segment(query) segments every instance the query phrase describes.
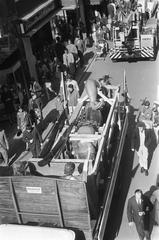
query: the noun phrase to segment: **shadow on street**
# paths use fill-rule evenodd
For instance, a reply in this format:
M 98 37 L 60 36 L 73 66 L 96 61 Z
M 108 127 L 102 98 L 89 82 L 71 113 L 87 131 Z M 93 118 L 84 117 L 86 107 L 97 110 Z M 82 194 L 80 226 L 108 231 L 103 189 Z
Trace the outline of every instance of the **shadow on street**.
M 127 196 L 131 182 L 132 179 L 135 175 L 138 168 L 138 166 L 137 166 L 133 169 L 134 152 L 131 151 L 131 137 L 135 127 L 135 116 L 134 112 L 137 110 L 132 106 L 130 104 L 129 113 L 129 118 L 128 116 L 129 124 L 128 129 L 122 156 L 118 177 L 116 183 L 115 191 L 111 205 L 109 214 L 107 227 L 105 233 L 105 239 L 114 240 L 117 236 L 121 225 L 124 208 L 126 201 Z

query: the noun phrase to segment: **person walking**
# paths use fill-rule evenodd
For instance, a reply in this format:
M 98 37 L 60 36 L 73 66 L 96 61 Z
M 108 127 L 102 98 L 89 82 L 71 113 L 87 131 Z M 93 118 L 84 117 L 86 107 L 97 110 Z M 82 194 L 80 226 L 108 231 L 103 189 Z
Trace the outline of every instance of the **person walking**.
M 0 152 L 2 156 L 2 161 L 3 165 L 8 165 L 8 156 L 9 144 L 4 130 L 2 128 L 0 131 Z
M 145 175 L 148 176 L 148 158 L 149 152 L 148 150 L 151 143 L 151 129 L 146 129 L 146 127 L 144 123 L 143 122 L 139 122 L 136 127 L 135 131 L 134 131 L 132 136 L 131 147 L 132 151 L 136 150 L 137 153 L 139 158 L 139 164 L 141 168 L 141 173 L 145 172 Z
M 153 207 L 152 203 L 150 201 L 147 197 L 143 195 L 142 190 L 138 189 L 136 189 L 134 194 L 135 195 L 130 198 L 129 197 L 127 208 L 127 214 L 128 222 L 130 227 L 134 225 L 132 224 L 135 224 L 138 235 L 140 240 L 145 240 L 143 239 L 150 240 L 150 212 L 152 211 Z
M 150 198 L 150 200 L 154 207 L 154 217 L 155 225 L 156 223 L 159 227 L 159 181 L 157 184 L 157 188 L 152 194 Z
M 74 42 L 78 50 L 78 55 L 80 59 L 80 66 L 82 67 L 84 64 L 84 54 L 83 56 L 85 48 L 84 43 L 84 42 L 80 37 L 78 34 L 75 39 L 75 42 Z
M 13 122 L 16 122 L 15 110 L 14 103 L 14 98 L 12 93 L 11 90 L 9 90 L 8 86 L 4 86 L 6 85 L 2 86 L 2 90 L 1 99 L 4 104 L 5 108 L 5 111 L 8 117 L 9 122 L 11 125 L 15 123 Z
M 78 84 L 76 80 L 72 79 L 72 76 L 69 74 L 68 74 L 66 82 L 66 84 L 67 88 L 69 84 L 72 84 L 73 85 L 75 90 L 77 90 L 78 94 L 79 92 L 79 88 Z
M 70 73 L 73 78 L 75 74 L 75 63 L 73 54 L 70 52 L 69 53 L 67 48 L 66 48 L 63 55 L 63 63 L 66 70 Z
M 76 45 L 72 43 L 70 39 L 69 38 L 68 43 L 66 47 L 67 48 L 69 53 L 72 53 L 74 58 L 75 63 L 75 65 L 78 58 L 78 51 Z
M 69 84 L 67 88 L 68 94 L 68 102 L 69 112 L 71 115 L 73 111 L 78 102 L 79 96 L 79 94 L 77 90 L 75 89 L 74 88 L 73 84 Z
M 144 122 L 146 126 L 146 128 L 152 128 L 152 110 L 150 106 L 150 102 L 146 99 L 144 99 L 140 106 L 137 114 L 135 120 L 137 122 Z
M 159 103 L 158 101 L 154 101 L 154 105 L 152 111 L 153 111 L 152 118 L 153 123 L 153 127 L 156 137 L 156 142 L 158 146 L 159 140 Z
M 42 138 L 39 132 L 36 127 L 36 126 L 33 127 L 29 125 L 27 125 L 27 127 L 23 134 L 23 140 L 26 144 L 27 143 L 29 149 L 32 153 L 32 157 L 35 158 L 37 158 L 39 156 L 41 149 L 42 143 L 42 141 L 43 143 Z
M 18 131 L 17 135 L 21 135 L 21 133 L 23 133 L 25 131 L 28 120 L 27 122 L 27 114 L 28 114 L 24 106 L 23 105 L 21 106 L 20 104 L 17 114 L 17 127 Z
M 32 98 L 35 102 L 36 105 L 38 109 L 40 114 L 40 118 L 43 119 L 42 110 L 42 104 L 43 106 L 42 100 L 42 96 L 41 98 L 42 94 L 42 89 L 38 81 L 39 80 L 37 80 L 33 78 L 32 79 L 32 83 L 33 83 L 31 91 Z

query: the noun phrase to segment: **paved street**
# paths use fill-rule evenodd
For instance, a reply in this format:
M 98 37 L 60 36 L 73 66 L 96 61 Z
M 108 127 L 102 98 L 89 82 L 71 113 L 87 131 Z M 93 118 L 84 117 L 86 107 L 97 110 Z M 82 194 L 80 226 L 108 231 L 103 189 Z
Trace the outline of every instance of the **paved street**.
M 154 100 L 159 100 L 159 68 L 157 67 L 159 63 L 159 55 L 155 62 L 151 61 L 146 61 L 131 63 L 126 62 L 116 63 L 112 63 L 108 57 L 106 61 L 98 60 L 92 67 L 87 74 L 90 78 L 97 78 L 101 77 L 105 74 L 109 74 L 112 78 L 112 84 L 122 84 L 125 69 L 128 87 L 130 95 L 132 99 L 131 104 L 130 122 L 125 146 L 121 165 L 122 177 L 121 183 L 122 183 L 121 191 L 119 196 L 114 198 L 112 205 L 108 229 L 107 230 L 105 239 L 109 239 L 126 240 L 128 239 L 133 240 L 138 239 L 135 227 L 129 228 L 127 220 L 126 211 L 127 201 L 129 197 L 133 195 L 135 189 L 140 188 L 142 189 L 144 193 L 146 192 L 150 193 L 150 188 L 156 184 L 157 175 L 159 174 L 159 146 L 155 149 L 150 165 L 149 172 L 149 176 L 147 177 L 143 174 L 141 174 L 138 164 L 138 160 L 137 155 L 132 153 L 130 149 L 130 141 L 132 132 L 134 128 L 134 123 L 135 109 L 139 107 L 140 99 L 147 97 L 152 104 Z M 152 240 L 159 240 L 159 228 L 155 226 L 152 232 Z

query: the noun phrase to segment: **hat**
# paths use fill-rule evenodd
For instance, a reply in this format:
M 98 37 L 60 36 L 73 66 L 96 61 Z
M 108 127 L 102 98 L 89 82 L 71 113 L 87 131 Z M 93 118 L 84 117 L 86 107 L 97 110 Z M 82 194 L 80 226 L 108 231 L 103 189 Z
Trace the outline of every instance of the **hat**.
M 145 106 L 150 106 L 150 103 L 147 99 L 144 103 Z
M 159 101 L 154 101 L 153 103 L 157 105 L 159 105 Z
M 65 164 L 64 169 L 64 174 L 67 175 L 72 175 L 75 169 L 75 164 L 73 162 L 69 162 Z

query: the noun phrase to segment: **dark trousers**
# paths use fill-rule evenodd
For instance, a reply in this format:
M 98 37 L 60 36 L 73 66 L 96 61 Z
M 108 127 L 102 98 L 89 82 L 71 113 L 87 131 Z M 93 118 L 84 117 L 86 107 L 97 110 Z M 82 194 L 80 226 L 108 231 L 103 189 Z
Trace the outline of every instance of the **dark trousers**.
M 144 224 L 143 223 L 134 224 L 136 225 L 136 227 L 139 237 L 140 240 L 144 240 L 144 238 L 147 240 L 148 240 L 152 239 L 150 237 L 150 232 L 148 230 L 144 230 Z

